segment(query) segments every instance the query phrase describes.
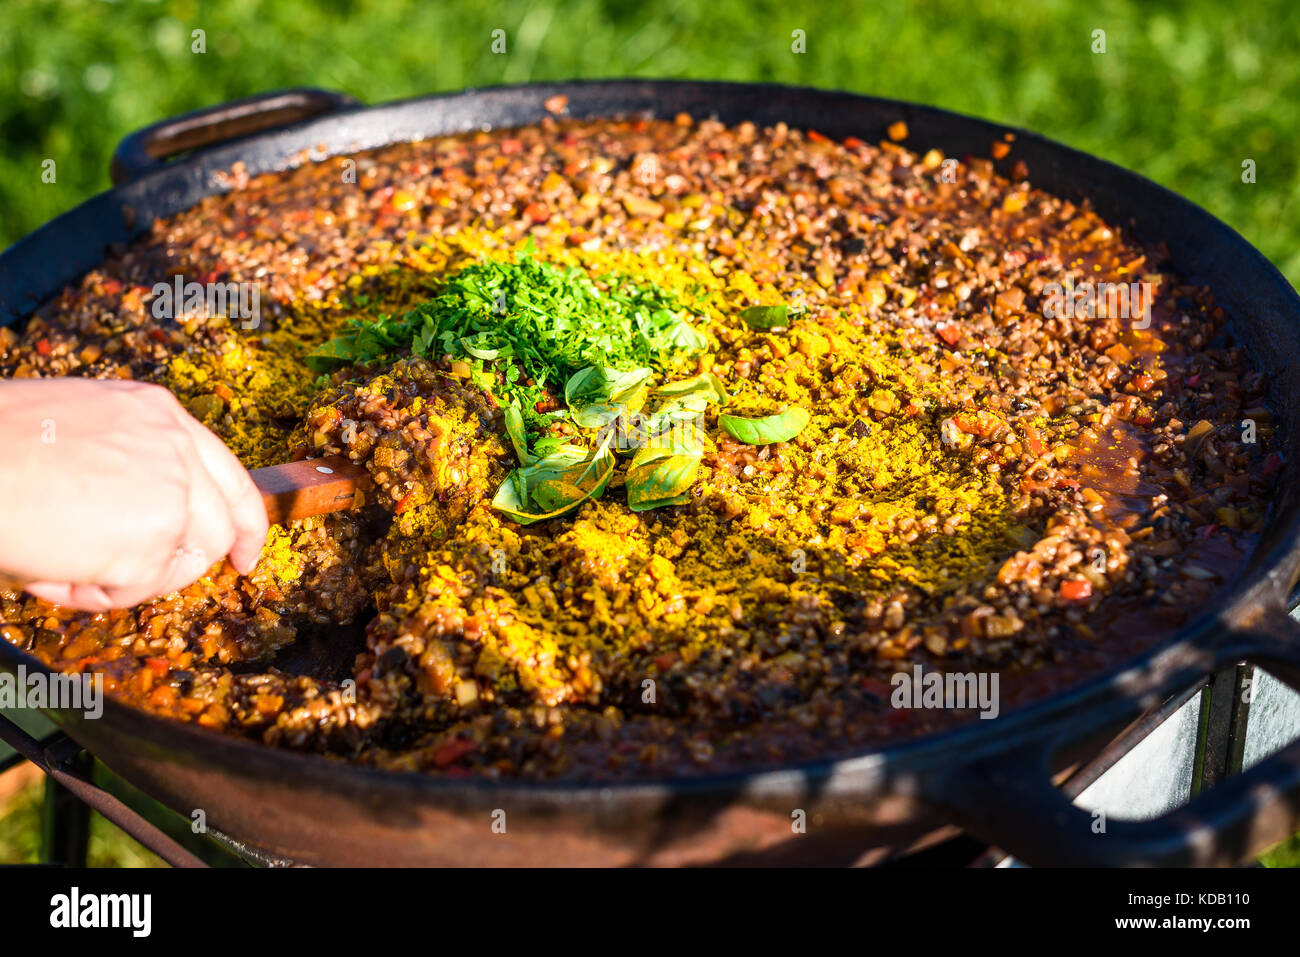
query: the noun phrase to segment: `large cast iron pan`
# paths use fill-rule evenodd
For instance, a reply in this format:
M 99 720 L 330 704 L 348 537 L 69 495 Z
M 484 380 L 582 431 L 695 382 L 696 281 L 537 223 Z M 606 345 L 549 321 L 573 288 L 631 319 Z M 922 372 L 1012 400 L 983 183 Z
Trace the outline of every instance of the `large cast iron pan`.
M 1300 477 L 1293 459 L 1285 467 L 1267 531 L 1254 556 L 1220 603 L 1163 644 L 1116 670 L 1034 705 L 932 737 L 834 759 L 811 753 L 800 766 L 715 777 L 594 786 L 582 782 L 484 783 L 391 773 L 280 750 L 170 722 L 110 702 L 98 722 L 62 711 L 52 718 L 120 775 L 185 815 L 202 808 L 210 825 L 272 854 L 310 863 L 642 863 L 854 859 L 872 849 L 896 848 L 954 823 L 1034 864 L 1236 863 L 1300 828 L 1300 743 L 1198 798 L 1188 807 L 1151 822 L 1108 822 L 1103 833 L 1052 786 L 1053 775 L 1096 750 L 1125 723 L 1231 661 L 1250 659 L 1300 688 L 1300 629 L 1283 610 L 1300 565 Z M 1008 128 L 931 108 L 841 93 L 774 86 L 662 81 L 617 81 L 512 87 L 434 96 L 365 109 L 338 95 L 305 89 L 229 104 L 157 125 L 125 139 L 113 159 L 114 187 L 36 231 L 0 256 L 0 321 L 20 323 L 33 307 L 101 261 L 107 244 L 127 242 L 160 216 L 170 216 L 221 190 L 211 175 L 241 160 L 252 174 L 284 168 L 307 148 L 337 155 L 445 133 L 529 123 L 544 117 L 544 100 L 563 93 L 572 116 L 689 114 L 813 128 L 833 138 L 881 139 L 889 123 L 906 120 L 912 146 L 940 148 L 950 155 L 984 155 Z M 1274 267 L 1234 231 L 1191 203 L 1128 171 L 1018 129 L 1013 158 L 1027 162 L 1033 184 L 1072 198 L 1089 197 L 1103 216 L 1168 245 L 1175 263 L 1188 277 L 1213 285 L 1254 365 L 1268 375 L 1286 449 L 1297 449 L 1300 299 Z M 0 666 L 40 668 L 37 661 L 0 641 Z M 807 834 L 794 833 L 792 814 L 806 813 Z

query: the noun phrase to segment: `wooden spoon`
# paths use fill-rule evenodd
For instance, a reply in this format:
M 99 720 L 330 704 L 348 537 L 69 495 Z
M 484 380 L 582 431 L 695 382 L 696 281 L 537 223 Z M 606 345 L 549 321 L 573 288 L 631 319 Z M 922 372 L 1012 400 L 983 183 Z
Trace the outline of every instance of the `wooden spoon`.
M 269 521 L 273 524 L 283 524 L 296 519 L 356 508 L 365 504 L 365 492 L 372 484 L 366 469 L 339 455 L 303 460 L 252 470 L 250 474 L 263 499 Z

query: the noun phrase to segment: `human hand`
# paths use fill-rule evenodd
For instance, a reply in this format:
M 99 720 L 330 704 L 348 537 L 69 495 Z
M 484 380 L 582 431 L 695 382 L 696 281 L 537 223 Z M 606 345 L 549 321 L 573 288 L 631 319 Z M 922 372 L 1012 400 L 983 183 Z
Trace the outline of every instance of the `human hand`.
M 256 565 L 269 528 L 263 503 L 246 470 L 221 440 L 192 417 L 167 389 L 137 382 L 61 378 L 0 381 L 0 571 L 21 580 L 27 592 L 44 600 L 92 611 L 128 607 L 190 584 L 227 554 L 238 572 L 247 573 Z

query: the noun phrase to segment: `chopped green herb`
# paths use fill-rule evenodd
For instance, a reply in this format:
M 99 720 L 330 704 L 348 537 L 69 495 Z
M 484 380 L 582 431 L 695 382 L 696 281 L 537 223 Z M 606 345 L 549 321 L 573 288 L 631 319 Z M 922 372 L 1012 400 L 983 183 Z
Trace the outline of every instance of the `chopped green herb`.
M 473 380 L 492 393 L 502 405 L 518 402 L 525 424 L 539 430 L 551 421 L 545 410 L 555 405 L 555 395 L 574 374 L 586 368 L 674 371 L 688 358 L 707 350 L 708 340 L 687 322 L 688 310 L 675 296 L 646 281 L 613 274 L 593 277 L 578 267 L 562 267 L 535 259 L 528 246 L 511 261 L 482 260 L 457 272 L 436 296 L 399 317 L 383 316 L 371 321 L 351 320 L 343 334 L 315 349 L 305 360 L 314 371 L 327 372 L 345 365 L 389 359 L 409 349 L 413 354 L 464 359 L 470 363 Z

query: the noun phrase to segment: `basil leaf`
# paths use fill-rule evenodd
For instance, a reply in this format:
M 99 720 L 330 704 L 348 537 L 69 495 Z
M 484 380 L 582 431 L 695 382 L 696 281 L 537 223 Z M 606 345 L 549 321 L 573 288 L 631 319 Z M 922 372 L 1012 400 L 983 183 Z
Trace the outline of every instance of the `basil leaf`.
M 785 305 L 765 306 L 760 305 L 748 307 L 740 312 L 740 317 L 751 329 L 764 330 L 787 327 L 789 324 L 790 308 Z
M 520 523 L 526 525 L 566 514 L 590 498 L 599 497 L 606 489 L 615 469 L 615 461 L 605 444 L 593 452 L 565 444 L 532 465 L 512 471 L 493 499 L 492 506 Z M 529 505 L 534 505 L 543 511 L 529 511 Z
M 475 339 L 479 339 L 482 337 L 475 337 L 473 338 L 464 338 L 460 339 L 460 345 L 464 352 L 472 357 L 487 361 L 493 360 L 502 354 L 500 349 L 488 348 L 475 344 Z
M 537 472 L 552 472 L 563 473 L 588 462 L 591 453 L 582 447 L 566 444 L 558 447 L 534 463 L 532 467 Z
M 530 488 L 530 500 L 544 512 L 561 510 L 586 498 L 586 493 L 579 486 L 558 480 L 543 480 Z
M 652 374 L 652 370 L 640 367 L 624 371 L 600 366 L 591 366 L 580 370 L 568 379 L 565 386 L 565 403 L 572 409 L 593 404 L 627 406 L 631 412 L 638 410 L 644 402 L 647 384 Z
M 692 354 L 704 352 L 708 345 L 707 340 L 680 316 L 669 310 L 661 309 L 649 314 L 639 312 L 636 316 L 636 324 L 641 337 L 650 349 L 657 352 L 681 352 Z
M 309 369 L 318 373 L 330 372 L 341 366 L 355 362 L 355 336 L 346 336 L 327 341 L 308 353 L 304 360 Z
M 596 366 L 588 366 L 571 375 L 565 385 L 565 403 L 571 408 L 601 399 L 605 397 L 604 386 L 606 380 L 603 368 Z
M 545 455 L 566 443 L 565 439 L 558 436 L 544 436 L 533 443 L 533 451 L 535 455 Z
M 796 436 L 806 427 L 810 420 L 810 414 L 805 410 L 797 406 L 792 406 L 780 413 L 760 418 L 749 418 L 727 414 L 719 415 L 719 425 L 729 434 L 742 443 L 754 445 L 762 445 L 788 441 Z
M 536 461 L 535 456 L 529 452 L 526 439 L 526 431 L 521 409 L 517 402 L 505 407 L 505 424 L 506 430 L 521 465 L 531 465 Z
M 705 397 L 713 404 L 724 404 L 728 397 L 725 387 L 717 375 L 709 371 L 690 378 L 667 384 L 655 390 L 655 394 L 672 398 L 697 395 Z
M 704 412 L 708 405 L 722 405 L 728 397 L 725 388 L 717 376 L 711 373 L 705 373 L 661 387 L 655 394 L 665 399 L 650 417 L 653 425 L 661 426 L 673 420 L 688 420 Z M 651 431 L 659 431 L 652 427 Z
M 581 428 L 601 428 L 615 421 L 627 411 L 625 406 L 594 403 L 577 408 L 570 408 L 569 414 L 572 421 Z
M 637 512 L 670 505 L 686 504 L 691 499 L 686 493 L 695 481 L 702 458 L 701 450 L 680 445 L 669 446 L 642 448 L 632 460 L 625 481 L 629 509 Z

